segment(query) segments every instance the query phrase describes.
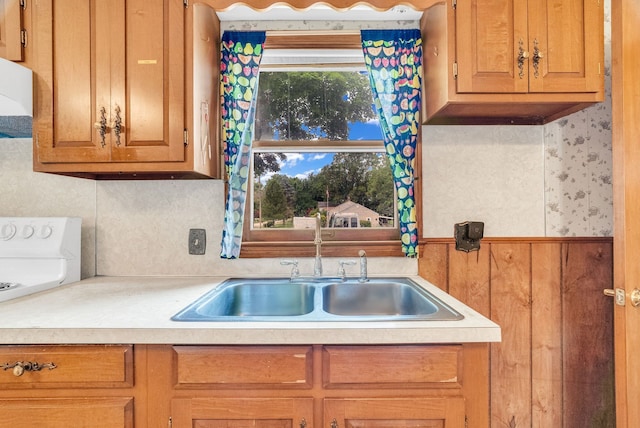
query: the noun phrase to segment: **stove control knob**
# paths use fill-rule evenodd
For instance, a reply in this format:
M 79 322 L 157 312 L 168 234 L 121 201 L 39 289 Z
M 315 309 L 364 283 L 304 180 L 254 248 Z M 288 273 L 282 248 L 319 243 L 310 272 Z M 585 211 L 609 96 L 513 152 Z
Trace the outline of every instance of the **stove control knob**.
M 15 235 L 16 231 L 16 227 L 13 223 L 8 223 L 3 225 L 0 228 L 0 239 L 3 240 L 10 240 Z
M 21 236 L 23 239 L 27 239 L 34 235 L 35 230 L 33 226 L 29 225 L 25 225 L 22 229 L 21 232 Z
M 49 237 L 53 232 L 53 230 L 51 226 L 47 225 L 43 225 L 38 231 L 37 233 L 37 237 L 41 239 L 45 239 Z

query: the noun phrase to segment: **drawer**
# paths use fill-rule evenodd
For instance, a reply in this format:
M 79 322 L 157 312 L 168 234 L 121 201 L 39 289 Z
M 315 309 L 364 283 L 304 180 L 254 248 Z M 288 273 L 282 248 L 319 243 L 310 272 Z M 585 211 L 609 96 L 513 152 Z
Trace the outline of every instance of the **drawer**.
M 312 387 L 312 346 L 174 346 L 174 383 L 177 388 L 264 388 L 307 389 Z
M 0 399 L 0 428 L 33 427 L 65 427 L 74 428 L 81 427 L 104 428 L 132 428 L 134 424 L 134 399 L 130 397 L 114 397 L 94 398 L 83 397 L 77 398 L 18 399 Z
M 117 388 L 132 387 L 134 382 L 133 367 L 133 345 L 90 345 L 48 346 L 0 346 L 0 382 L 0 388 L 14 389 L 27 388 Z M 19 362 L 25 369 L 21 375 L 12 366 Z
M 326 388 L 344 388 L 352 386 L 364 386 L 380 388 L 418 388 L 429 386 L 461 388 L 462 360 L 462 346 L 457 345 L 447 346 L 404 346 L 323 346 L 323 383 Z

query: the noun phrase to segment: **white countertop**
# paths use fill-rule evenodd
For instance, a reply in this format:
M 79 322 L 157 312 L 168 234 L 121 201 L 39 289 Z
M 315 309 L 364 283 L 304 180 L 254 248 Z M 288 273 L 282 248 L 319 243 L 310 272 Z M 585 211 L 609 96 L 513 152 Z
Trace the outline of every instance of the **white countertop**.
M 173 315 L 226 278 L 222 277 L 95 277 L 47 291 L 0 303 L 0 344 L 105 344 L 116 343 L 149 344 L 378 344 L 497 342 L 501 339 L 500 327 L 420 277 L 410 277 L 463 315 L 464 319 L 456 321 L 336 322 L 177 322 L 169 320 Z

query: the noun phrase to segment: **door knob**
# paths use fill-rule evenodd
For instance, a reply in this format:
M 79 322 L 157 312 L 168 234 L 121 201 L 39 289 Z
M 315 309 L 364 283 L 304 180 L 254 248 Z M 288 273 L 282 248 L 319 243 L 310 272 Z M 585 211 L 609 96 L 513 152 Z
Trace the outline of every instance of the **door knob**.
M 636 307 L 640 306 L 640 290 L 636 288 L 630 293 L 630 300 L 633 306 Z

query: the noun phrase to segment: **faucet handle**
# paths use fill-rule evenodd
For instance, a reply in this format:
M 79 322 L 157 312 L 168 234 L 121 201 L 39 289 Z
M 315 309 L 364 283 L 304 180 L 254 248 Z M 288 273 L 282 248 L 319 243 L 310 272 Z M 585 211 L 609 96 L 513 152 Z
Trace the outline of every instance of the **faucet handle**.
M 292 265 L 291 276 L 292 280 L 299 277 L 300 273 L 298 267 L 298 260 L 283 260 L 279 263 L 282 265 Z
M 344 261 L 339 261 L 339 265 L 340 265 L 338 272 L 338 276 L 342 278 L 342 280 L 346 280 L 346 274 L 344 266 L 347 265 L 354 265 L 357 263 L 353 260 L 350 260 L 346 261 L 342 260 Z

